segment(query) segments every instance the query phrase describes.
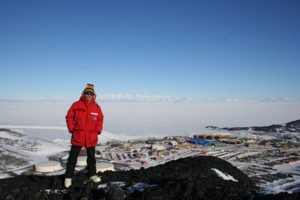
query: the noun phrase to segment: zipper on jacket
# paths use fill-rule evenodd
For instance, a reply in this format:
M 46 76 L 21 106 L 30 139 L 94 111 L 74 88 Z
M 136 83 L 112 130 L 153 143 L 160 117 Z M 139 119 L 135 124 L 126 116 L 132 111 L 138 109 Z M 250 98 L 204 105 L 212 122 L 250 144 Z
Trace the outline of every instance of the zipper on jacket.
M 89 103 L 87 103 L 86 108 L 87 112 L 86 113 L 86 126 L 85 141 L 85 145 L 87 148 L 87 143 L 88 139 L 87 141 L 89 129 L 88 128 L 88 118 L 89 108 L 88 110 L 89 106 Z

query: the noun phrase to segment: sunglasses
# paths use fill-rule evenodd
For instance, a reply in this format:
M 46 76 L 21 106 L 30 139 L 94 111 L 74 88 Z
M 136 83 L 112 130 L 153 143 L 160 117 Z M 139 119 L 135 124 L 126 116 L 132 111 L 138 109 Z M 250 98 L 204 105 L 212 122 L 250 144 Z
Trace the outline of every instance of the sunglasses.
M 91 92 L 85 92 L 84 95 L 89 95 L 93 96 L 95 94 Z

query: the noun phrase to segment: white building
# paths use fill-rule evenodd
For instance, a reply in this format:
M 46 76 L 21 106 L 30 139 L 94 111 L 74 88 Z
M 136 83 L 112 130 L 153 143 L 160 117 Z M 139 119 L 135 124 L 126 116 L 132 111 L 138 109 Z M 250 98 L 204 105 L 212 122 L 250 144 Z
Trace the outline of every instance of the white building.
M 153 144 L 152 146 L 152 150 L 160 151 L 165 149 L 164 145 L 160 144 Z

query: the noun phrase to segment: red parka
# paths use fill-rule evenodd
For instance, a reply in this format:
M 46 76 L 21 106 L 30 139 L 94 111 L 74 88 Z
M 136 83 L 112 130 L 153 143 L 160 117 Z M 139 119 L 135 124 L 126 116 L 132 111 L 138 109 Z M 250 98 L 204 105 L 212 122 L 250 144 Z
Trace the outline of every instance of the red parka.
M 80 100 L 72 104 L 71 108 L 69 110 L 66 117 L 66 121 L 68 128 L 69 132 L 72 133 L 72 137 L 71 142 L 73 145 L 85 147 L 89 148 L 97 145 L 98 140 L 98 136 L 101 132 L 103 127 L 103 120 L 104 116 L 103 115 L 100 107 L 95 101 L 96 95 L 89 104 L 86 97 L 82 94 Z

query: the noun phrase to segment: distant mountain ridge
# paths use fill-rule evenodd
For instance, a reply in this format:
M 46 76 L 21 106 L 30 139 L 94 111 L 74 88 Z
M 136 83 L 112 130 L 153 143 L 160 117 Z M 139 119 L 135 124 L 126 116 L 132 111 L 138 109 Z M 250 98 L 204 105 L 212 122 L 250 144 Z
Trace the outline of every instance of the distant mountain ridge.
M 298 120 L 293 121 L 283 124 L 276 124 L 268 126 L 260 126 L 242 127 L 233 127 L 227 128 L 229 127 L 219 128 L 215 126 L 208 126 L 205 128 L 222 130 L 231 131 L 252 131 L 261 132 L 272 133 L 270 132 L 279 133 L 298 132 L 300 133 L 300 119 Z

